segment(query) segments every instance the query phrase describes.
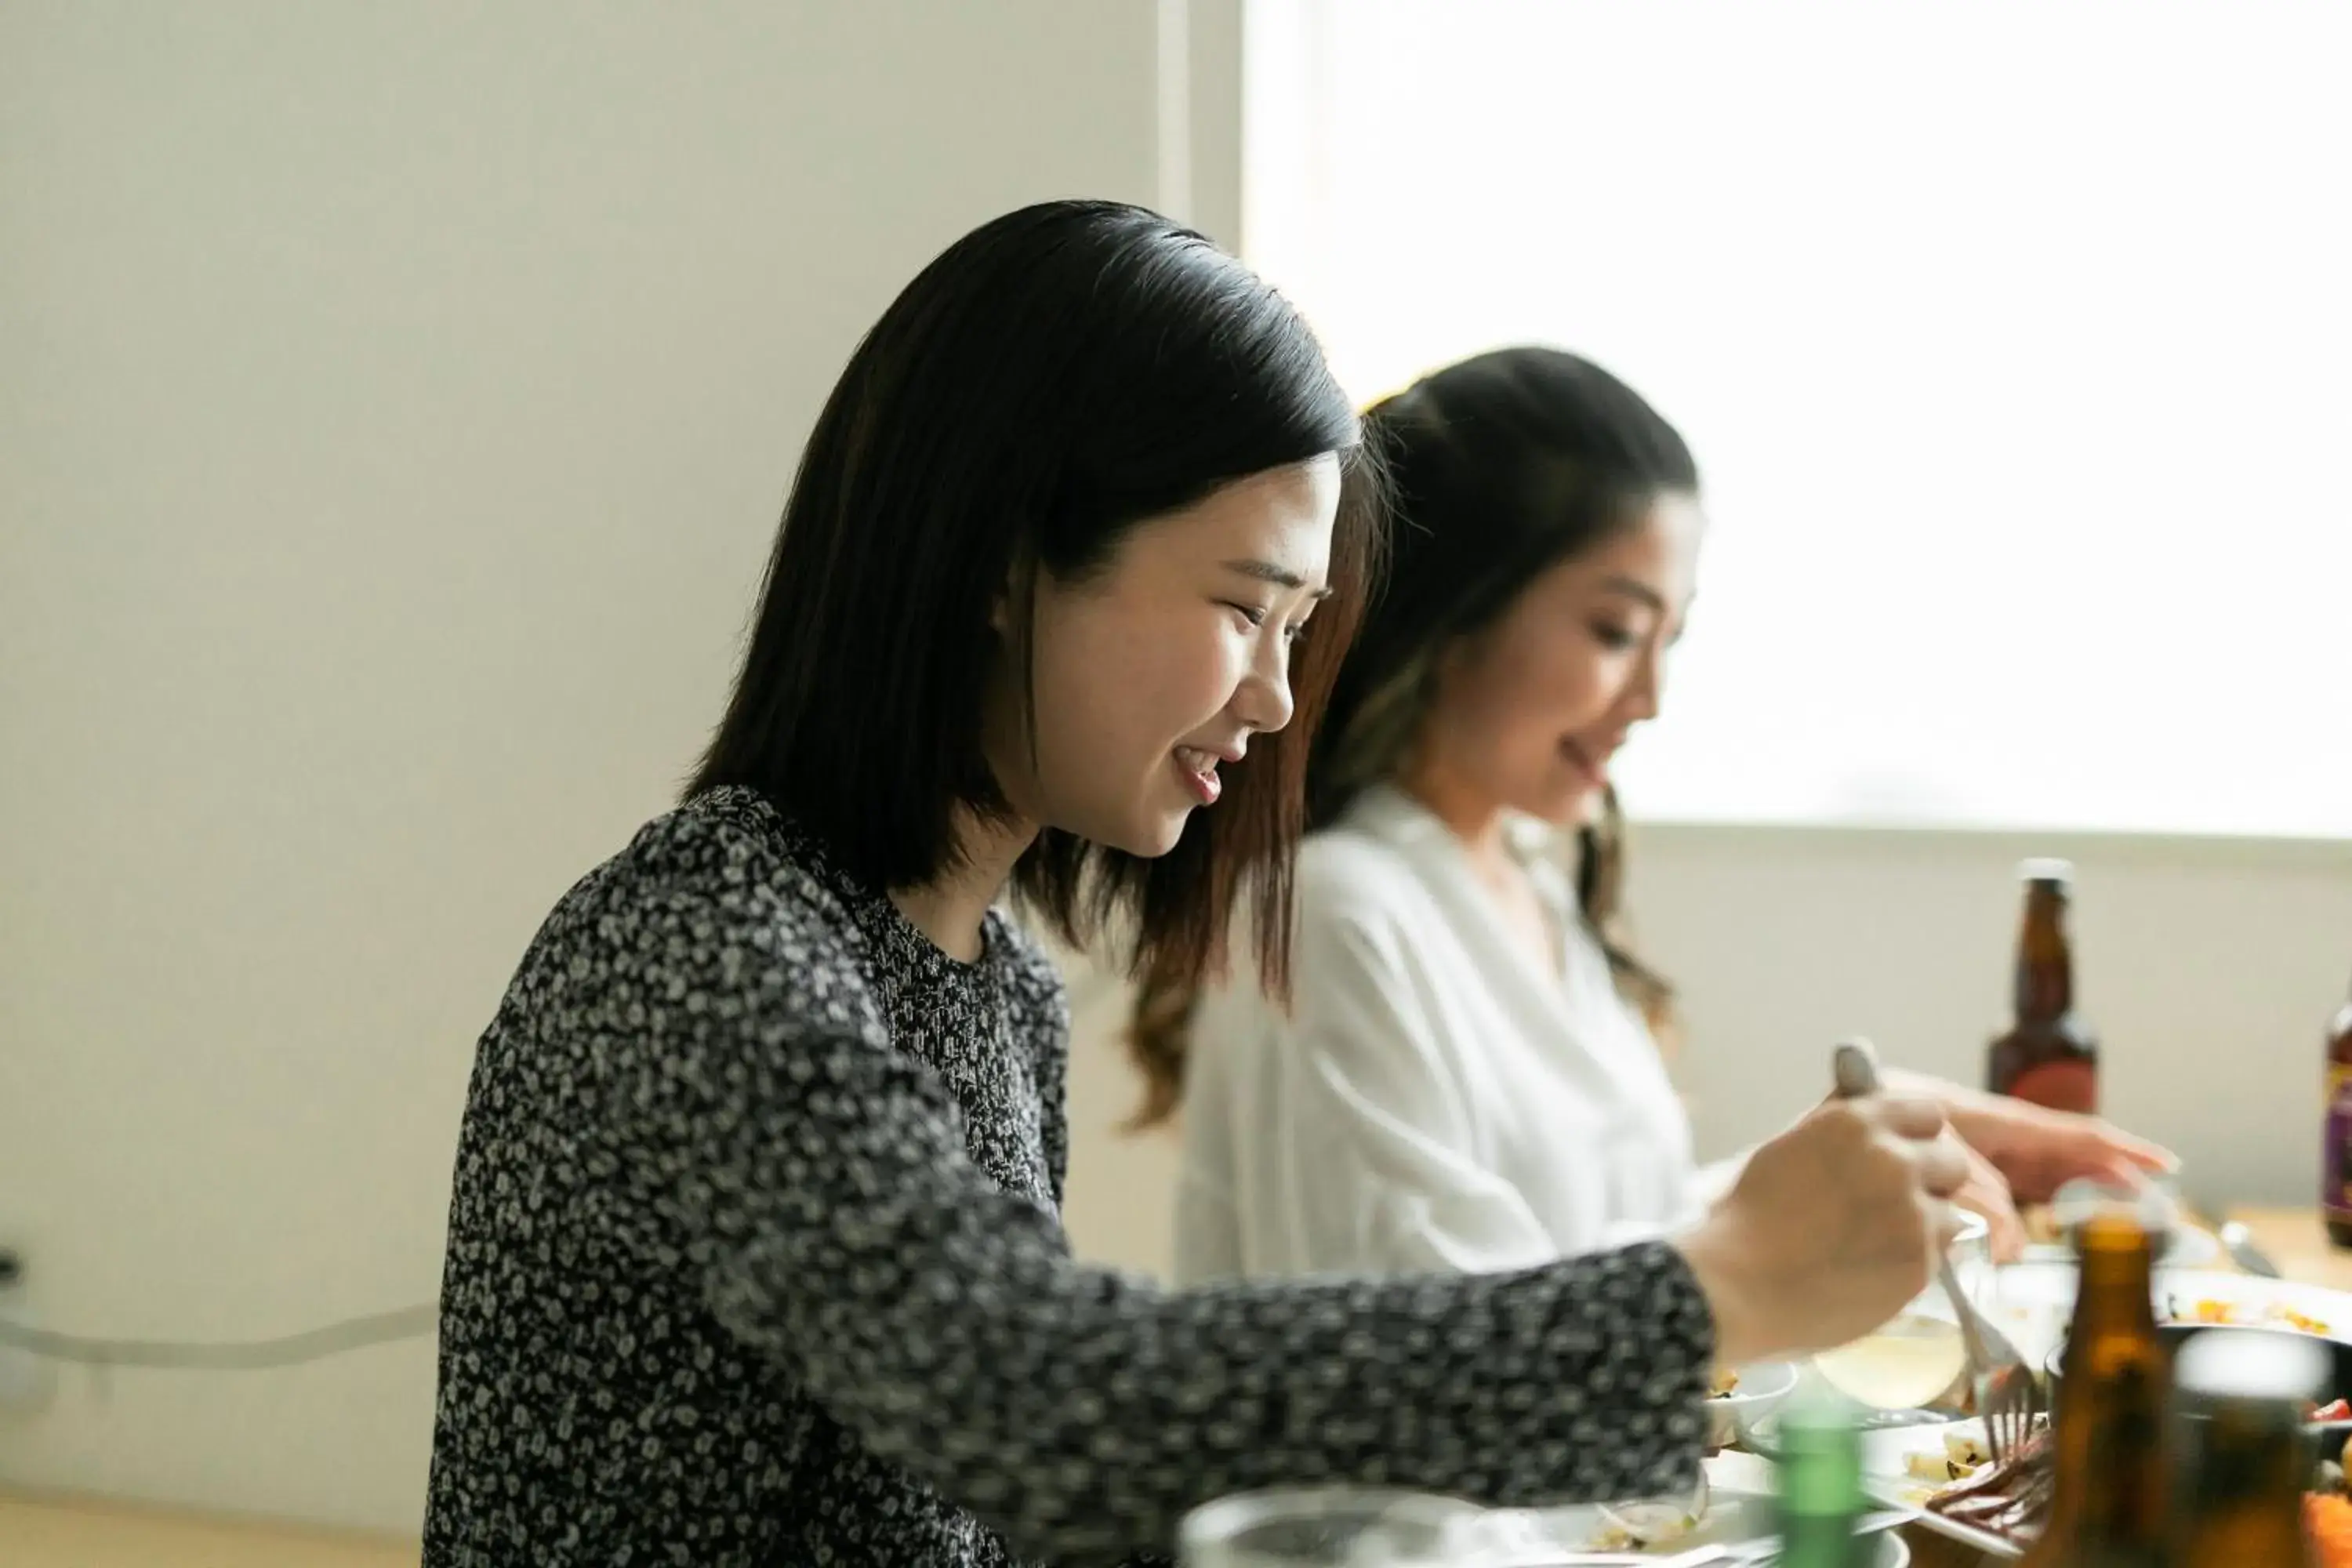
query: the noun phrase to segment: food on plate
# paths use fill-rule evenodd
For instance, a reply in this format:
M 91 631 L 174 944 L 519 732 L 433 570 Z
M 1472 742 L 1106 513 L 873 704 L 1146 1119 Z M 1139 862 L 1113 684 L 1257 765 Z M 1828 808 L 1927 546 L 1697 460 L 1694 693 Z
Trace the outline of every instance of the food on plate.
M 1704 1514 L 1679 1504 L 1643 1503 L 1621 1505 L 1602 1510 L 1611 1520 L 1588 1541 L 1585 1550 L 1599 1552 L 1640 1551 L 1677 1542 L 1697 1531 Z
M 2305 1519 L 2308 1533 L 2317 1554 L 2318 1568 L 2352 1568 L 2352 1498 L 2347 1498 L 2347 1460 L 2352 1460 L 2352 1441 L 2347 1442 L 2321 1460 L 2305 1500 Z
M 2352 1501 L 2341 1496 L 2313 1495 L 2305 1500 L 2305 1517 L 2308 1532 L 2318 1555 L 2319 1568 L 2352 1568 Z
M 1621 1525 L 1608 1525 L 1595 1532 L 1587 1542 L 1584 1550 L 1595 1552 L 1622 1552 L 1641 1551 L 1675 1542 L 1694 1532 L 1699 1525 L 1698 1517 L 1685 1513 L 1673 1520 L 1658 1522 L 1655 1527 L 1638 1533 Z
M 1967 1479 L 1993 1460 L 1988 1445 L 1980 1435 L 1966 1430 L 1947 1431 L 1943 1436 L 1943 1454 L 1923 1453 L 1906 1457 L 1906 1472 L 1913 1478 L 1940 1484 Z
M 2166 1297 L 2166 1321 L 2210 1326 L 2263 1327 L 2285 1325 L 2307 1333 L 2325 1336 L 2332 1332 L 2329 1323 L 2276 1302 L 2258 1309 L 2218 1298 L 2198 1298 L 2184 1304 L 2179 1297 Z
M 1708 1397 L 1717 1398 L 1727 1397 L 1737 1392 L 1740 1380 L 1738 1371 L 1718 1371 L 1715 1375 Z
M 2055 1471 L 2054 1445 L 2044 1423 L 2006 1461 L 1995 1463 L 1979 1439 L 1945 1435 L 1945 1465 L 1954 1479 L 1920 1500 L 1927 1511 L 2021 1543 L 2037 1535 L 2051 1500 Z
M 1706 1516 L 1714 1500 L 1703 1471 L 1696 1488 L 1689 1497 L 1678 1500 L 1629 1501 L 1601 1504 L 1598 1510 L 1602 1525 L 1586 1543 L 1584 1550 L 1598 1552 L 1637 1552 L 1677 1542 L 1696 1531 Z
M 2305 1499 L 2305 1520 L 2309 1536 L 2317 1553 L 2319 1568 L 2352 1568 L 2352 1500 L 2345 1496 L 2345 1471 L 2339 1460 L 2323 1464 L 2313 1491 Z

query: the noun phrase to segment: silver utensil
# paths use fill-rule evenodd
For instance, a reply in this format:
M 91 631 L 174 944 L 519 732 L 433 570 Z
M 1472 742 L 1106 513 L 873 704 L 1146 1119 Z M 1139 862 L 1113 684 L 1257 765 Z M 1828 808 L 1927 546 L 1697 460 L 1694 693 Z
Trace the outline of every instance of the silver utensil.
M 2269 1279 L 2283 1278 L 2278 1266 L 2253 1241 L 2249 1227 L 2241 1222 L 2232 1220 L 2223 1224 L 2217 1233 L 2219 1240 L 2232 1260 L 2248 1274 Z
M 1967 1357 L 1973 1393 L 1994 1459 L 2002 1463 L 2024 1446 L 2043 1409 L 2042 1390 L 2027 1363 L 2004 1334 L 1983 1316 L 1957 1277 L 1948 1250 L 1941 1251 L 1937 1279 L 1954 1309 Z M 1876 1093 L 1880 1088 L 1874 1047 L 1865 1038 L 1840 1042 L 1833 1054 L 1833 1074 L 1839 1096 L 1849 1099 Z

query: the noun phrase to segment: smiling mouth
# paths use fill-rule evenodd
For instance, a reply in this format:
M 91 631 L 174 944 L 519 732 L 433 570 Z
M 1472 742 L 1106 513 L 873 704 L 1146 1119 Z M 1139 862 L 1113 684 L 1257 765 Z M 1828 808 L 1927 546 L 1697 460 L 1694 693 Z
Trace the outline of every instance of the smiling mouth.
M 1217 769 L 1221 759 L 1216 752 L 1194 747 L 1178 746 L 1172 753 L 1176 769 L 1196 798 L 1204 805 L 1213 805 L 1222 794 L 1222 784 Z

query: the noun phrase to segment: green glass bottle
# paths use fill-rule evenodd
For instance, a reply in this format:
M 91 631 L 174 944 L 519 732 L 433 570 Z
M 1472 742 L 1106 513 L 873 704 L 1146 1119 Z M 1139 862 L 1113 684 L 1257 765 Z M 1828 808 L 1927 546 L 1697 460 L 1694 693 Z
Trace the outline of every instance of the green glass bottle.
M 1780 1419 L 1779 1523 L 1782 1542 L 1780 1568 L 1865 1568 L 1874 1542 L 1854 1532 L 1866 1503 L 1862 1488 L 1862 1442 L 1858 1415 L 1851 1405 L 1826 1394 L 1806 1394 L 1784 1407 Z

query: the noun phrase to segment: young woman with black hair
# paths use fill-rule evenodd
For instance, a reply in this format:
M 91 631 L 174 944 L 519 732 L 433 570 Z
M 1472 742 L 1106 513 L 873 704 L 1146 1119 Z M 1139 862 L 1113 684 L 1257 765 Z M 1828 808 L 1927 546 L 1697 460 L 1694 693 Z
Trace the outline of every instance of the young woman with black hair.
M 1278 1483 L 1351 1482 L 1436 1489 L 1505 1504 L 1668 1491 L 1695 1472 L 1712 1363 L 1832 1343 L 1888 1315 L 1927 1276 L 1943 1194 L 1958 1181 L 1934 1106 L 1892 1097 L 1827 1109 L 1759 1154 L 1725 1200 L 1672 1238 L 1503 1276 L 1161 1289 L 1073 1262 L 1061 1230 L 1066 1019 L 1055 974 L 997 905 L 1008 893 L 1073 934 L 1110 920 L 1133 936 L 1139 972 L 1186 984 L 1212 971 L 1238 910 L 1271 985 L 1282 984 L 1311 717 L 1326 699 L 1379 552 L 1380 509 L 1356 418 L 1300 319 L 1255 276 L 1195 235 L 1135 207 L 1067 201 L 1012 213 L 954 244 L 905 290 L 853 355 L 803 455 L 732 702 L 686 799 L 564 896 L 533 942 L 479 1047 L 455 1173 L 425 1554 L 427 1564 L 1092 1562 L 1169 1549 L 1182 1513 L 1218 1495 Z

